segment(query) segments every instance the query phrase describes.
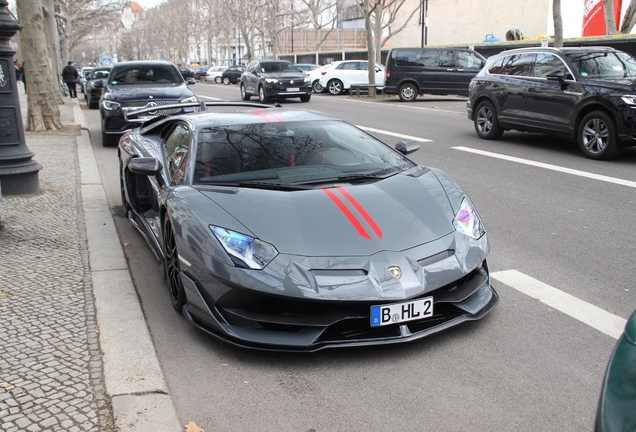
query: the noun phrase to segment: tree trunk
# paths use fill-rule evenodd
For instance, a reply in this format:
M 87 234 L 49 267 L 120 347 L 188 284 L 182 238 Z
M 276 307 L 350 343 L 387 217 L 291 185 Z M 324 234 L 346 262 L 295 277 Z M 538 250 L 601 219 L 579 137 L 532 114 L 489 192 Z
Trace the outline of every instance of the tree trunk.
M 36 132 L 50 130 L 58 130 L 62 127 L 59 109 L 53 92 L 59 90 L 55 84 L 59 81 L 58 75 L 49 68 L 44 28 L 44 21 L 41 0 L 18 1 L 18 16 L 23 27 L 20 32 L 21 46 L 25 62 L 26 86 L 28 99 L 27 122 L 26 130 Z
M 374 31 L 375 55 L 375 62 L 379 64 L 381 61 L 381 56 L 382 34 L 382 7 L 378 1 L 375 8 L 375 27 Z
M 371 15 L 372 11 L 370 7 L 370 0 L 364 0 L 363 2 L 365 25 L 367 45 L 368 55 L 368 78 L 369 84 L 374 85 L 375 83 L 375 58 L 373 38 L 373 29 L 371 21 Z M 371 97 L 375 97 L 375 87 L 369 87 L 369 94 Z M 375 10 L 378 3 L 374 3 L 373 8 Z
M 611 35 L 618 34 L 616 25 L 614 4 L 614 0 L 603 0 L 604 8 L 604 12 L 606 27 L 606 34 Z
M 559 48 L 563 47 L 563 23 L 561 11 L 561 0 L 553 0 L 553 14 L 555 34 L 554 37 L 554 47 Z
M 628 34 L 631 33 L 632 29 L 636 23 L 636 0 L 631 0 L 625 14 L 621 25 L 620 32 L 624 34 Z
M 52 63 L 52 68 L 55 76 L 59 76 L 61 74 L 62 68 L 60 64 L 59 39 L 59 35 L 55 15 L 54 0 L 42 0 L 45 32 L 45 38 L 47 46 L 48 56 Z M 62 104 L 64 103 L 60 92 L 53 92 L 57 104 Z

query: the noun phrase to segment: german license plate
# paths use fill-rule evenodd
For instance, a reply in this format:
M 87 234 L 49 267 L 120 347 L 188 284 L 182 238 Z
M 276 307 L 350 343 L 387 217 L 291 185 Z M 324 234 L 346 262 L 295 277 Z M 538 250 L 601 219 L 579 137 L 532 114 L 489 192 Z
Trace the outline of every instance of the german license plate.
M 371 326 L 375 327 L 399 323 L 428 318 L 433 316 L 433 296 L 406 302 L 374 306 L 371 307 Z
M 297 92 L 301 90 L 298 88 L 287 88 L 286 91 L 289 92 Z
M 153 119 L 157 117 L 158 116 L 140 116 L 139 115 L 138 120 L 143 120 L 145 121 Z

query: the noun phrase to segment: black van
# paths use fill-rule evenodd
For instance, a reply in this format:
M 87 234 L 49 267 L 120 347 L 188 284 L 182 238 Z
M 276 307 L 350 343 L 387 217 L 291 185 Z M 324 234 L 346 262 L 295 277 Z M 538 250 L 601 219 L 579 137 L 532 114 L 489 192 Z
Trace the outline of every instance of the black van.
M 385 79 L 383 93 L 388 94 L 398 94 L 402 101 L 414 101 L 418 94 L 447 94 L 468 96 L 468 85 L 470 81 L 482 68 L 486 62 L 485 58 L 473 50 L 457 48 L 395 48 L 388 53 L 385 72 Z

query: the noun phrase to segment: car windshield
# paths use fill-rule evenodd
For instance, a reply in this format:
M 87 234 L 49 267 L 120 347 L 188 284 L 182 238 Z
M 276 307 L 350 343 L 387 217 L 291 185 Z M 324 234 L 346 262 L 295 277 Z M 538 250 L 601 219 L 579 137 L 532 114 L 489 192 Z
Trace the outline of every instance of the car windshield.
M 178 84 L 182 83 L 182 78 L 175 69 L 169 66 L 156 65 L 154 66 L 134 66 L 127 68 L 122 67 L 113 72 L 112 85 L 125 85 L 148 84 Z
M 91 79 L 102 79 L 107 78 L 110 72 L 109 70 L 96 70 L 91 72 Z
M 278 72 L 299 72 L 291 63 L 283 62 L 273 62 L 271 63 L 261 63 L 261 72 L 265 73 Z
M 341 121 L 327 121 L 261 123 L 257 124 L 233 125 L 204 129 L 199 133 L 195 167 L 194 184 L 238 184 L 255 183 L 273 185 L 299 185 L 359 178 L 381 179 L 416 166 L 410 160 L 381 142 L 349 124 Z
M 580 53 L 576 52 L 565 53 L 568 58 L 583 77 L 590 78 L 612 79 L 636 77 L 636 59 L 628 54 L 620 52 L 596 52 L 584 52 Z

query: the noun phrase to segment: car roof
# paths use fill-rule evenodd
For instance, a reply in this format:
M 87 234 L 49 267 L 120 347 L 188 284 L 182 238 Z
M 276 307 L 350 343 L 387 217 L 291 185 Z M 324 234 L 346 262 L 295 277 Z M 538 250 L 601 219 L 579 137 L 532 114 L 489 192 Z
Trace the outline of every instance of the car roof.
M 561 52 L 565 53 L 586 52 L 619 52 L 613 48 L 604 46 L 587 46 L 585 47 L 564 47 L 560 48 L 550 47 L 527 47 L 514 49 L 503 51 L 497 55 L 504 55 L 517 53 L 532 52 Z
M 112 69 L 112 66 L 97 66 L 99 67 L 91 68 L 91 69 L 95 71 L 100 70 L 108 70 Z
M 154 66 L 169 66 L 176 67 L 174 64 L 167 61 L 123 61 L 125 62 L 120 62 L 114 65 L 113 68 L 125 67 Z

